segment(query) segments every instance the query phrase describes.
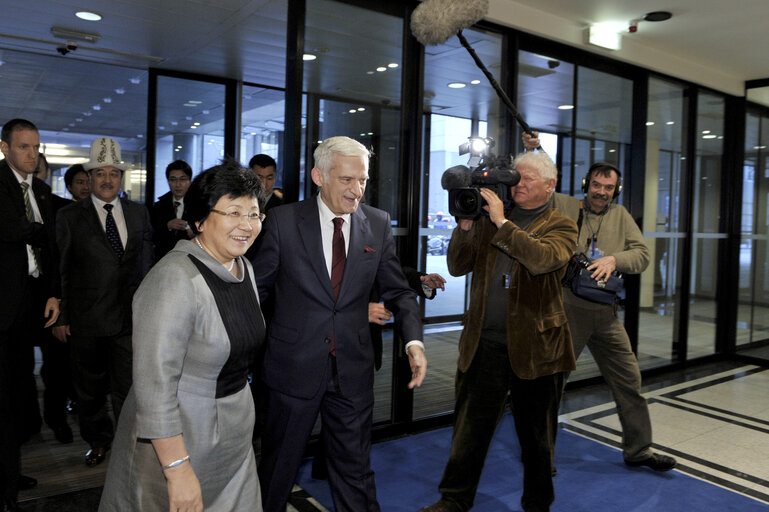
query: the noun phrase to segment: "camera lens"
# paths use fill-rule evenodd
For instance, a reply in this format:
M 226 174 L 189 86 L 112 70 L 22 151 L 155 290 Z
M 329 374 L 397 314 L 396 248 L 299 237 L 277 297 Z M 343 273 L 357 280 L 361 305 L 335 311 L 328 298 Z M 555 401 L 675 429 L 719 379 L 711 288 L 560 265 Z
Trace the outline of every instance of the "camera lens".
M 482 200 L 478 188 L 460 188 L 458 189 L 453 189 L 449 191 L 449 212 L 453 215 L 462 218 L 473 218 L 481 213 Z

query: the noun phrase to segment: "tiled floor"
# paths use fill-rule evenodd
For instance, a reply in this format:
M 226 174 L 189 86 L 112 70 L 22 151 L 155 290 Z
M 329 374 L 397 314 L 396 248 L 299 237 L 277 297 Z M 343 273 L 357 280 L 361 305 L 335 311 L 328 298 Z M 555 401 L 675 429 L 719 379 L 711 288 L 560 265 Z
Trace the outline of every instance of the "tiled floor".
M 655 376 L 645 380 L 644 391 L 649 402 L 654 430 L 655 449 L 674 456 L 679 460 L 679 471 L 746 495 L 769 505 L 769 378 L 769 367 L 761 367 L 734 362 L 719 362 L 695 366 L 677 372 Z M 39 439 L 25 447 L 24 467 L 32 474 L 36 472 L 49 472 L 36 493 L 29 492 L 22 496 L 22 511 L 60 512 L 96 510 L 101 489 L 90 484 L 78 485 L 72 477 L 73 471 L 101 472 L 84 467 L 81 462 L 83 450 L 78 448 L 70 458 L 64 457 L 55 469 L 45 462 L 65 448 L 56 444 L 45 429 Z M 605 385 L 599 384 L 567 391 L 561 410 L 560 427 L 614 447 L 619 447 L 621 434 L 611 395 Z M 324 509 L 301 489 L 296 488 L 288 512 L 316 512 Z M 60 465 L 67 460 L 72 461 L 68 469 Z M 45 489 L 54 490 L 54 496 L 40 497 L 49 494 Z

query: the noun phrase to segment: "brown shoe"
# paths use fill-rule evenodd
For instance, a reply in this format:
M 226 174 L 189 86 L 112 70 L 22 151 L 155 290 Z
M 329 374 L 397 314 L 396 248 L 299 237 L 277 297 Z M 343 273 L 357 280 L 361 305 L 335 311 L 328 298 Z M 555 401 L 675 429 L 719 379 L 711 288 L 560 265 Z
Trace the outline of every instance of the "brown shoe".
M 109 447 L 93 447 L 86 453 L 85 458 L 85 464 L 90 467 L 92 467 L 101 464 L 105 460 L 107 452 L 109 451 Z

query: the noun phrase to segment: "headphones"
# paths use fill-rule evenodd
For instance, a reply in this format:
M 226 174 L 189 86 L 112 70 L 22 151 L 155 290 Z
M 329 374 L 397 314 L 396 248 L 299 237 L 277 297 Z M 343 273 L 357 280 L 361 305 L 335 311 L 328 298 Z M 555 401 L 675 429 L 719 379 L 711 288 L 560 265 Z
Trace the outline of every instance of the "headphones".
M 612 198 L 612 200 L 616 199 L 620 194 L 622 190 L 622 174 L 616 166 L 607 162 L 596 162 L 590 166 L 585 177 L 582 179 L 582 191 L 587 195 L 589 190 L 590 182 L 593 173 L 598 170 L 604 171 L 605 170 L 612 170 L 617 173 L 618 177 L 617 187 L 615 189 Z

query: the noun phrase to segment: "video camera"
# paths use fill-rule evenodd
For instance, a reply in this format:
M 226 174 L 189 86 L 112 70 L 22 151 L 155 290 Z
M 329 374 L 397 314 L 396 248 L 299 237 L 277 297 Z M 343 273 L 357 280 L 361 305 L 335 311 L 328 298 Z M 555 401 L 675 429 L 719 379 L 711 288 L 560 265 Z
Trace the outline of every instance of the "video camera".
M 467 166 L 460 165 L 452 167 L 444 171 L 441 180 L 442 187 L 449 192 L 449 213 L 459 219 L 474 219 L 483 214 L 489 215 L 483 207 L 486 203 L 480 194 L 480 188 L 488 188 L 494 191 L 503 202 L 505 210 L 511 209 L 514 205 L 510 189 L 520 181 L 520 175 L 512 166 L 514 157 L 510 155 L 497 157 L 491 151 L 494 145 L 494 140 L 490 138 L 469 137 L 468 141 L 459 146 L 459 155 L 470 153 L 470 158 Z

